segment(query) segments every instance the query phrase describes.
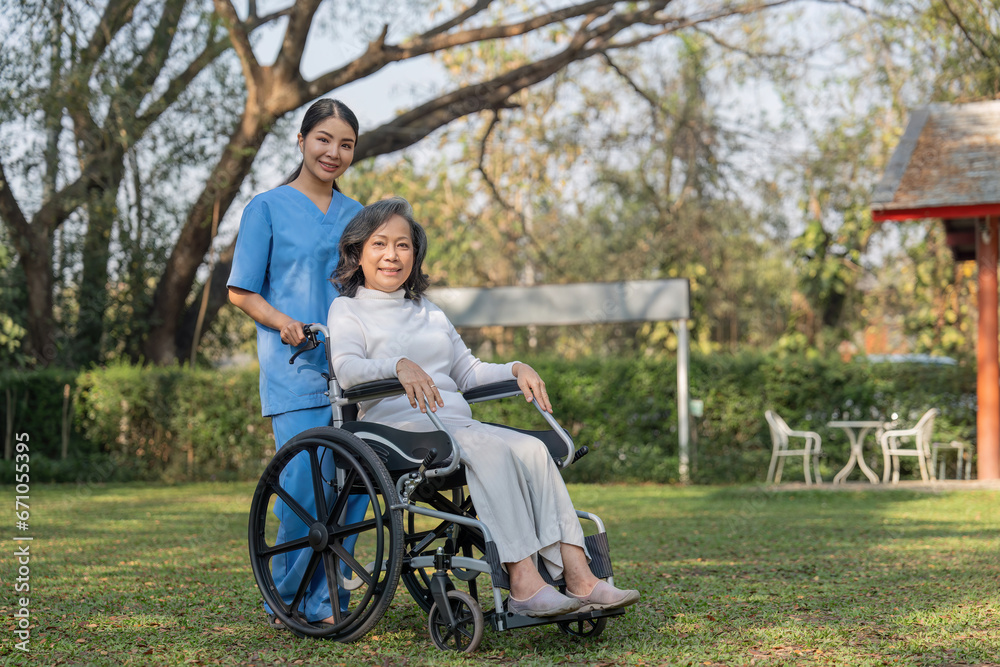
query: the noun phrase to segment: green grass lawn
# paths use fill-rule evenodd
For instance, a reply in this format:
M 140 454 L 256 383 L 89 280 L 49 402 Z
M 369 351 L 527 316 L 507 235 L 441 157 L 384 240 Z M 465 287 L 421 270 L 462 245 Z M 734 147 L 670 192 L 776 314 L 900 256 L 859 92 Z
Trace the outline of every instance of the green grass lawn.
M 267 626 L 247 556 L 246 524 L 253 484 L 217 484 L 175 486 L 32 487 L 30 609 L 34 623 L 29 655 L 14 650 L 14 543 L 8 539 L 0 570 L 5 591 L 0 659 L 7 664 L 70 665 L 515 665 L 793 665 L 979 665 L 1000 663 L 1000 491 L 967 491 L 935 494 L 906 491 L 770 491 L 752 487 L 571 486 L 577 507 L 598 513 L 607 523 L 618 584 L 641 589 L 644 598 L 623 617 L 612 619 L 600 638 L 576 641 L 550 626 L 487 634 L 478 652 L 470 657 L 439 652 L 428 638 L 425 617 L 401 585 L 385 618 L 362 641 L 352 644 L 300 639 Z M 12 505 L 14 490 L 0 486 Z

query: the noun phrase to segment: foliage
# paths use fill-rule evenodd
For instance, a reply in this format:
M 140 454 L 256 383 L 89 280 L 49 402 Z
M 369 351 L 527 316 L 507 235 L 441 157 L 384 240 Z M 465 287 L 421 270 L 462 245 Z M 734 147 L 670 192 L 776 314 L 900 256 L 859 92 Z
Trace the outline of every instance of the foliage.
M 930 223 L 899 223 L 902 242 L 900 249 L 887 255 L 885 265 L 893 269 L 878 272 L 877 281 L 864 295 L 865 310 L 861 314 L 869 323 L 871 352 L 883 352 L 889 350 L 941 354 L 972 361 L 976 345 L 977 305 L 976 263 L 972 262 L 956 263 L 946 243 L 944 227 L 936 222 Z
M 895 489 L 838 492 L 744 488 L 589 485 L 569 487 L 576 507 L 597 513 L 606 522 L 617 584 L 641 589 L 642 598 L 622 616 L 610 619 L 601 637 L 576 641 L 550 626 L 486 633 L 478 652 L 469 656 L 436 651 L 428 637 L 426 617 L 399 585 L 387 614 L 370 633 L 354 644 L 304 640 L 268 627 L 247 557 L 246 516 L 254 488 L 252 484 L 216 483 L 169 487 L 141 485 L 32 486 L 32 544 L 47 544 L 43 558 L 31 558 L 32 605 L 31 656 L 46 664 L 129 665 L 331 665 L 546 666 L 557 664 L 600 666 L 757 664 L 779 666 L 992 664 L 1000 652 L 995 626 L 1000 609 L 1000 573 L 997 568 L 997 490 L 921 493 Z M 0 560 L 3 581 L 14 581 L 16 558 Z M 0 644 L 0 659 L 16 661 L 12 640 Z M 480 599 L 490 598 L 489 585 L 479 576 Z
M 178 366 L 144 368 L 125 364 L 116 364 L 104 369 L 84 372 L 78 380 L 77 418 L 86 437 L 102 446 L 123 474 L 133 478 L 171 481 L 181 479 L 245 478 L 257 473 L 273 453 L 273 439 L 267 424 L 260 417 L 257 368 L 253 367 L 226 371 L 185 369 Z
M 886 74 L 911 75 L 914 79 L 906 84 L 931 101 L 964 101 L 995 98 L 1000 91 L 1000 4 L 997 0 L 979 0 L 975 2 L 959 2 L 955 0 L 922 0 L 912 3 L 896 3 L 889 0 L 881 0 L 875 27 L 883 33 L 878 38 L 894 47 L 885 60 Z
M 696 433 L 694 482 L 703 483 L 763 481 L 772 448 L 763 413 L 775 408 L 793 427 L 821 431 L 827 459 L 821 463 L 827 479 L 847 460 L 847 444 L 839 430 L 825 428 L 826 421 L 847 417 L 889 419 L 894 412 L 903 423 L 914 423 L 925 410 L 935 406 L 943 412 L 935 427 L 935 440 L 975 441 L 975 371 L 967 366 L 843 363 L 838 359 L 753 353 L 703 355 L 695 353 L 690 368 L 691 396 L 704 400 L 705 416 L 692 424 Z M 178 367 L 144 368 L 118 364 L 85 372 L 75 379 L 76 427 L 86 441 L 74 445 L 74 452 L 111 457 L 118 479 L 181 480 L 185 479 L 254 478 L 274 451 L 268 422 L 260 417 L 256 367 L 216 370 L 189 370 Z M 567 479 L 583 482 L 677 482 L 676 362 L 672 357 L 620 357 L 571 359 L 527 359 L 545 378 L 557 417 L 579 446 L 588 446 L 590 453 L 567 470 Z M 543 429 L 548 427 L 520 397 L 473 406 L 477 420 Z M 16 422 L 40 444 L 39 456 L 56 458 L 58 404 L 29 412 L 33 419 Z M 51 389 L 54 383 L 44 375 L 26 374 L 17 381 Z
M 31 439 L 32 450 L 35 454 L 56 461 L 62 460 L 63 445 L 67 450 L 68 461 L 65 466 L 79 465 L 86 457 L 97 453 L 98 447 L 75 428 L 72 409 L 76 391 L 77 374 L 63 369 L 48 369 L 36 372 L 3 371 L 0 375 L 0 423 L 4 428 L 4 460 L 11 460 L 13 433 L 27 433 Z
M 21 367 L 27 363 L 22 347 L 22 340 L 27 330 L 19 323 L 24 320 L 19 311 L 23 308 L 23 280 L 19 280 L 3 227 L 0 227 L 0 371 Z
M 422 203 L 458 200 L 451 217 L 429 218 L 432 252 L 440 242 L 444 270 L 431 278 L 443 284 L 481 286 L 687 277 L 692 283 L 694 341 L 703 351 L 745 345 L 769 345 L 782 334 L 789 307 L 788 286 L 794 279 L 782 248 L 784 231 L 771 215 L 752 210 L 741 188 L 746 176 L 732 164 L 741 147 L 739 132 L 721 119 L 714 106 L 719 96 L 717 57 L 700 35 L 685 35 L 646 47 L 635 54 L 607 54 L 603 61 L 575 64 L 546 83 L 512 99 L 518 106 L 453 125 L 440 139 L 440 151 L 461 151 L 461 159 L 451 164 L 432 158 L 419 170 L 437 177 L 419 177 Z M 582 356 L 637 347 L 657 350 L 676 343 L 668 325 L 628 325 L 610 327 L 540 328 L 525 336 L 529 348 L 553 349 L 559 354 Z M 467 59 L 448 59 L 449 71 L 463 84 L 486 66 L 475 49 Z M 508 349 L 517 332 L 479 331 L 473 337 L 497 350 Z M 495 62 L 524 57 L 518 49 L 494 50 Z M 677 60 L 677 69 L 649 69 L 648 61 Z M 395 170 L 383 177 L 395 181 Z
M 925 410 L 935 406 L 943 412 L 935 426 L 935 439 L 973 441 L 975 430 L 975 371 L 966 367 L 928 365 L 845 363 L 832 359 L 746 353 L 734 355 L 693 355 L 690 371 L 691 396 L 703 400 L 705 417 L 694 421 L 696 436 L 694 481 L 701 483 L 762 481 L 770 459 L 771 441 L 762 413 L 769 408 L 778 411 L 793 427 L 819 431 L 824 439 L 825 460 L 820 463 L 827 480 L 847 461 L 849 450 L 841 432 L 825 427 L 827 421 L 845 418 L 889 419 L 895 412 L 903 423 L 913 424 Z M 678 469 L 675 361 L 633 358 L 566 362 L 531 361 L 545 379 L 557 412 L 579 446 L 587 445 L 592 451 L 566 472 L 568 480 L 592 482 L 625 481 L 650 482 L 677 482 Z M 508 406 L 476 405 L 478 419 L 503 423 L 519 423 L 519 413 Z
M 468 69 L 468 85 L 445 85 L 359 138 L 355 161 L 403 150 L 459 118 L 513 106 L 515 96 L 578 61 L 631 48 L 691 28 L 659 2 L 622 3 L 611 0 L 555 8 L 483 1 L 468 7 L 417 0 L 362 7 L 329 2 L 237 6 L 228 0 L 109 0 L 105 2 L 17 0 L 0 19 L 7 49 L 0 57 L 0 87 L 11 92 L 0 101 L 0 215 L 24 278 L 27 306 L 16 311 L 27 359 L 39 364 L 87 365 L 118 357 L 164 364 L 189 358 L 200 319 L 199 279 L 211 263 L 219 276 L 231 266 L 234 238 L 216 239 L 217 226 L 252 174 L 257 156 L 282 120 L 319 97 L 358 82 L 393 64 L 435 55 L 447 62 L 478 51 L 486 67 Z M 700 26 L 765 10 L 770 4 L 718 2 L 692 9 Z M 225 300 L 224 280 L 208 283 L 204 326 L 209 326 Z M 337 43 L 336 55 L 306 58 L 307 44 Z

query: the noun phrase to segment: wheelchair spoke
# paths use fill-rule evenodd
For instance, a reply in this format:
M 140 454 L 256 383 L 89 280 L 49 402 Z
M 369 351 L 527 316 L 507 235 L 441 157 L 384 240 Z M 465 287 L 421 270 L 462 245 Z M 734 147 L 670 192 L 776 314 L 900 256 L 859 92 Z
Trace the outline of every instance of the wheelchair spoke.
M 282 543 L 273 547 L 268 547 L 260 550 L 260 555 L 266 558 L 270 558 L 276 555 L 310 547 L 309 541 L 308 537 L 302 538 Z
M 311 557 L 303 577 L 301 581 L 291 604 L 293 610 L 297 609 L 303 600 L 320 560 L 320 555 L 314 551 Z
M 339 587 L 337 587 L 339 566 L 338 559 L 332 554 L 328 552 L 324 552 L 322 556 L 325 570 L 333 617 L 336 623 L 340 623 L 342 619 L 339 595 Z
M 325 525 L 330 526 L 332 521 L 342 516 L 348 502 L 351 497 L 350 491 L 357 477 L 357 470 L 351 467 L 345 478 L 344 484 L 333 506 L 327 515 Z
M 317 518 L 327 516 L 326 498 L 322 473 L 320 461 L 315 448 L 309 450 L 309 454 L 316 508 Z
M 342 544 L 338 542 L 333 542 L 328 546 L 335 554 L 349 566 L 351 570 L 369 586 L 374 585 L 374 580 L 364 567 L 349 553 L 344 549 Z M 376 562 L 377 571 L 380 564 Z
M 373 518 L 369 520 L 349 525 L 330 531 L 331 538 L 343 539 L 349 536 L 362 533 L 377 528 L 377 523 Z
M 453 612 L 456 623 L 455 631 L 465 635 L 471 639 L 471 635 L 465 630 L 465 624 L 472 620 L 473 616 L 470 612 L 460 615 Z M 453 610 L 456 612 L 459 610 Z
M 316 518 L 310 515 L 283 487 L 271 484 L 271 488 L 287 506 L 293 510 L 300 520 L 308 526 L 315 522 Z

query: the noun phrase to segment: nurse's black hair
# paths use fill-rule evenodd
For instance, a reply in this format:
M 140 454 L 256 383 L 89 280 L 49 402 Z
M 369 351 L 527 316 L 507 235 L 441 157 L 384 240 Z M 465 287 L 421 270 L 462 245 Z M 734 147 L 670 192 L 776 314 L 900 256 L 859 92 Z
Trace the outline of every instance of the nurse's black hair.
M 359 135 L 359 123 L 355 114 L 345 104 L 338 100 L 330 98 L 322 98 L 313 103 L 305 113 L 299 131 L 302 137 L 306 138 L 317 124 L 329 118 L 336 118 L 344 121 L 353 129 L 356 141 Z M 300 161 L 299 165 L 283 184 L 288 185 L 300 175 L 304 161 Z M 334 180 L 333 189 L 340 192 L 338 184 Z
M 422 226 L 414 220 L 412 206 L 402 197 L 391 197 L 366 206 L 351 219 L 341 236 L 338 265 L 330 279 L 341 295 L 355 297 L 359 287 L 364 287 L 365 279 L 360 263 L 364 246 L 371 236 L 394 215 L 398 215 L 408 222 L 413 243 L 414 261 L 411 272 L 402 286 L 406 298 L 418 300 L 422 297 L 429 285 L 428 276 L 422 272 L 422 263 L 426 255 L 427 245 L 427 236 Z

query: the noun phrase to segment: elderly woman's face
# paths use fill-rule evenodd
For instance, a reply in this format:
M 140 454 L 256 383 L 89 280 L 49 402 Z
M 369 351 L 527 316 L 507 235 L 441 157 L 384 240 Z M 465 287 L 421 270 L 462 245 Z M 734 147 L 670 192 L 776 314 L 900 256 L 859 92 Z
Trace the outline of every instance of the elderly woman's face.
M 387 292 L 393 292 L 401 288 L 410 275 L 413 267 L 415 253 L 409 223 L 399 215 L 393 215 L 366 240 L 362 250 L 360 263 L 365 279 L 365 288 Z

